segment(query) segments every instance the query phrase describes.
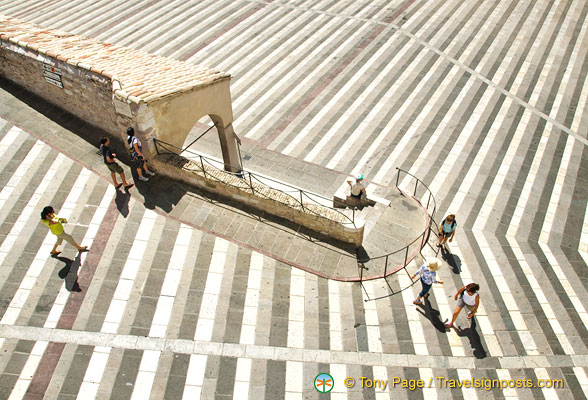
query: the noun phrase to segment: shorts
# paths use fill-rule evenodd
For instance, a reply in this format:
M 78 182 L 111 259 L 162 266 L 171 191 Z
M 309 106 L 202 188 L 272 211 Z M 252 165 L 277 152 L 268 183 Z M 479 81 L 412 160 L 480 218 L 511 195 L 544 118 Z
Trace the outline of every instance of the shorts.
M 460 297 L 457 302 L 457 306 L 462 308 L 465 307 L 471 312 L 474 308 L 476 306 L 473 306 L 469 305 L 464 302 L 463 298 Z
M 440 235 L 440 237 L 447 237 L 449 236 L 454 232 L 450 231 L 452 232 L 448 232 L 442 231 Z
M 123 170 L 118 163 L 114 162 L 112 163 L 106 163 L 106 164 L 108 168 L 111 172 L 120 174 L 123 173 Z
M 137 168 L 142 168 L 144 164 L 144 160 L 142 156 L 136 155 L 137 156 L 132 156 L 132 160 L 136 167 Z
M 72 236 L 68 234 L 65 231 L 60 234 L 56 235 L 57 237 L 56 246 L 57 246 L 61 245 L 64 240 L 66 241 L 75 247 L 76 247 L 76 245 L 75 241 Z

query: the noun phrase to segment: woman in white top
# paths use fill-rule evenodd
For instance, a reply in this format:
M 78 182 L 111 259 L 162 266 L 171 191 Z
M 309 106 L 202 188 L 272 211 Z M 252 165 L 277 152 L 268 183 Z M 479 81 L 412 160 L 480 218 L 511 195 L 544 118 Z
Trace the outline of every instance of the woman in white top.
M 454 299 L 458 301 L 455 309 L 450 323 L 445 324 L 445 328 L 451 328 L 456 319 L 463 307 L 467 307 L 469 311 L 467 318 L 470 319 L 473 317 L 478 308 L 479 304 L 479 285 L 476 283 L 471 283 L 458 290 Z

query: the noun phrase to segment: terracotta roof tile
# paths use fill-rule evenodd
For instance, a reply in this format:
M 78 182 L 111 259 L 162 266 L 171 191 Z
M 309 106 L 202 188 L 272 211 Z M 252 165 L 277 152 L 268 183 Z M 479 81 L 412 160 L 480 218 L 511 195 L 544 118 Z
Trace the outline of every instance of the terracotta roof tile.
M 4 40 L 10 40 L 49 56 L 101 74 L 108 78 L 119 80 L 123 92 L 147 102 L 199 87 L 207 86 L 221 80 L 230 79 L 230 75 L 224 72 L 115 45 L 57 30 L 48 29 L 10 17 L 0 15 L 0 37 Z

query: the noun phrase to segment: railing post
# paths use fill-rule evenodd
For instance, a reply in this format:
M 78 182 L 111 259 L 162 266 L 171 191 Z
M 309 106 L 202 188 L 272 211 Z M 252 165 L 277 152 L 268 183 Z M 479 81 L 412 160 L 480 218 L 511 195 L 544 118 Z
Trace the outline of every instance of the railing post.
M 253 195 L 254 193 L 254 189 L 252 183 L 251 173 L 249 173 L 249 180 L 250 186 L 252 193 Z
M 405 257 L 403 265 L 406 267 L 407 264 L 406 264 L 408 256 L 409 244 L 406 248 L 405 255 Z
M 201 164 L 201 167 L 205 178 L 207 178 L 206 173 L 203 162 L 203 160 L 202 156 L 199 155 L 200 160 Z
M 414 197 L 416 198 L 417 189 L 419 180 L 415 177 L 415 182 Z
M 400 170 L 401 169 L 397 168 L 397 176 L 396 183 L 396 187 L 398 187 L 399 181 Z
M 303 212 L 304 210 L 303 200 L 302 193 L 303 195 L 302 191 L 299 191 L 300 195 L 300 202 Z
M 385 258 L 385 264 L 384 275 L 384 279 L 387 275 L 387 271 L 388 261 L 389 255 L 387 254 Z
M 426 208 L 427 210 L 427 212 L 429 212 L 428 208 L 429 206 L 432 194 L 429 189 L 429 195 Z

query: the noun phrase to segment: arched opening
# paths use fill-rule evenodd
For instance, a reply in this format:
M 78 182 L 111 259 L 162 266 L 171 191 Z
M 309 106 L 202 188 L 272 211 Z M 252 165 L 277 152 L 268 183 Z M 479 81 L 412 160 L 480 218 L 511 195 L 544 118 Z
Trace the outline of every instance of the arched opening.
M 182 156 L 195 161 L 201 162 L 201 157 L 206 162 L 220 169 L 229 170 L 231 166 L 226 164 L 224 150 L 227 146 L 223 144 L 223 139 L 225 134 L 232 134 L 232 132 L 226 132 L 222 125 L 222 121 L 218 118 L 212 115 L 205 115 L 196 122 L 190 130 L 187 135 L 182 146 Z M 242 166 L 240 158 L 238 163 Z M 231 171 L 235 173 L 240 171 Z

